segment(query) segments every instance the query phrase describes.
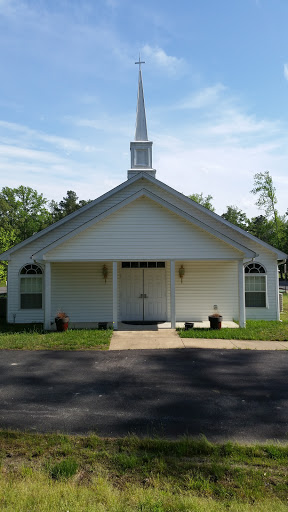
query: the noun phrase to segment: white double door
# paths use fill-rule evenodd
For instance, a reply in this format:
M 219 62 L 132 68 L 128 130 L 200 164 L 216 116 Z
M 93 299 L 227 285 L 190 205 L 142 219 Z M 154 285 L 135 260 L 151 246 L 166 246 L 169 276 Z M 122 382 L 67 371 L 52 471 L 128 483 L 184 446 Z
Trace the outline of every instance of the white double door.
M 166 277 L 165 268 L 130 268 L 122 269 L 121 278 L 121 317 L 122 321 L 163 321 L 167 319 Z

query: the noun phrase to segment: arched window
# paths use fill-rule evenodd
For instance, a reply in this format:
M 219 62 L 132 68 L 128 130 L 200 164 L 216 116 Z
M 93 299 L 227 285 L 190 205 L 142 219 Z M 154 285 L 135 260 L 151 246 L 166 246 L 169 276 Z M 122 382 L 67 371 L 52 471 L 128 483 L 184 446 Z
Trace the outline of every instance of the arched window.
M 259 263 L 254 262 L 246 265 L 245 268 L 245 303 L 246 307 L 267 307 L 267 279 L 265 267 Z
M 21 268 L 20 275 L 20 305 L 21 309 L 42 309 L 42 290 L 43 286 L 42 279 L 43 272 L 40 266 L 33 264 L 28 264 Z

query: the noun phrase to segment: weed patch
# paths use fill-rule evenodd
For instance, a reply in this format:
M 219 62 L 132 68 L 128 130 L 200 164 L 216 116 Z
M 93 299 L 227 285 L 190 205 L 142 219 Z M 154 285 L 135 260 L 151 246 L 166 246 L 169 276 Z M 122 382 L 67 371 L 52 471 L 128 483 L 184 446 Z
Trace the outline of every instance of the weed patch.
M 94 512 L 166 511 L 221 512 L 225 510 L 241 512 L 251 511 L 280 512 L 287 510 L 287 479 L 288 447 L 280 444 L 254 445 L 245 446 L 234 443 L 216 444 L 210 443 L 205 437 L 193 439 L 186 436 L 178 440 L 129 437 L 121 439 L 103 439 L 94 434 L 87 436 L 71 436 L 60 434 L 38 434 L 2 431 L 0 435 L 1 456 L 0 475 L 0 512 L 29 512 L 33 511 L 50 512 L 57 510 L 85 510 Z
M 78 468 L 78 464 L 75 459 L 71 458 L 67 458 L 57 463 L 52 465 L 48 464 L 47 467 L 48 473 L 51 478 L 56 480 L 63 479 L 67 479 L 76 474 Z

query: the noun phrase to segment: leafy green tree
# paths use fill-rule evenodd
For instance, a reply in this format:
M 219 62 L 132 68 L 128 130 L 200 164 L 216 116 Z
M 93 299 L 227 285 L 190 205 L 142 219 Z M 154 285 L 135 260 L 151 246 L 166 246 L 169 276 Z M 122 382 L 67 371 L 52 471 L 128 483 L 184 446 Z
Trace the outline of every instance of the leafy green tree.
M 50 206 L 53 222 L 57 221 L 70 214 L 92 201 L 90 200 L 82 200 L 78 201 L 78 197 L 76 192 L 69 190 L 66 195 L 58 204 L 55 200 L 51 201 Z
M 0 253 L 2 253 L 7 250 L 15 244 L 16 240 L 16 235 L 15 230 L 11 229 L 7 231 L 2 227 L 0 227 Z M 7 278 L 7 262 L 1 260 L 0 265 L 0 282 L 5 282 Z
M 16 244 L 26 239 L 47 226 L 51 223 L 51 215 L 49 211 L 46 207 L 47 201 L 42 194 L 38 194 L 37 191 L 29 187 L 20 186 L 16 188 L 3 187 L 0 193 L 0 253 L 4 252 Z M 6 262 L 0 262 L 0 280 L 5 282 L 7 273 L 7 266 Z
M 189 198 L 208 209 L 213 212 L 215 212 L 215 209 L 212 204 L 213 197 L 210 195 L 208 195 L 205 197 L 202 192 L 200 194 L 196 193 L 193 194 L 188 196 Z
M 239 227 L 245 230 L 247 230 L 249 221 L 245 213 L 241 210 L 235 206 L 230 205 L 232 206 L 227 206 L 227 211 L 221 215 L 226 220 Z
M 248 229 L 249 233 L 266 242 L 272 245 L 274 240 L 275 232 L 273 222 L 269 221 L 263 214 L 258 216 L 254 217 L 249 220 Z
M 264 210 L 265 214 L 268 219 L 271 217 L 273 218 L 275 234 L 276 243 L 278 248 L 280 248 L 280 231 L 279 226 L 280 222 L 279 215 L 276 208 L 277 200 L 275 187 L 274 187 L 272 178 L 268 170 L 262 173 L 261 172 L 254 174 L 254 188 L 250 191 L 255 195 L 259 194 L 257 199 L 256 204 L 258 208 Z
M 47 226 L 51 223 L 51 215 L 49 211 L 46 207 L 47 201 L 41 194 L 29 187 L 21 186 L 16 188 L 3 187 L 0 193 L 0 224 L 9 238 L 9 232 L 14 231 L 15 235 L 14 239 L 14 243 L 19 243 Z

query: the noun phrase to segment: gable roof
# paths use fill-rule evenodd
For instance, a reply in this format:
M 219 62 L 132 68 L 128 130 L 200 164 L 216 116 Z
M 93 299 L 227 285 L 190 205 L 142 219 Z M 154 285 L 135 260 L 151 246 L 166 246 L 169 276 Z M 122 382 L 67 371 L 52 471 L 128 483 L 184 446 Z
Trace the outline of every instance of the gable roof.
M 190 206 L 192 204 L 195 209 L 205 213 L 207 217 L 215 220 L 219 223 L 230 228 L 231 230 L 236 232 L 247 238 L 247 246 L 242 245 L 220 231 L 197 219 L 197 222 L 202 223 L 202 227 L 208 231 L 212 229 L 218 238 L 225 237 L 228 241 L 226 242 L 236 247 L 236 243 L 244 249 L 256 254 L 248 248 L 249 244 L 249 239 L 253 241 L 274 253 L 278 259 L 283 259 L 287 257 L 286 254 L 229 222 L 217 214 L 211 211 L 164 183 L 144 172 L 139 172 L 137 175 L 124 182 L 113 189 L 74 212 L 46 228 L 1 254 L 0 258 L 4 260 L 9 260 L 11 255 L 16 251 L 57 228 L 61 225 L 68 223 L 74 218 L 122 190 L 128 187 L 133 183 L 143 180 L 143 186 L 145 180 L 155 185 L 164 191 L 168 192 L 181 201 Z M 165 206 L 171 209 L 178 208 L 180 216 L 184 214 L 189 216 L 189 214 L 171 204 L 154 193 L 153 195 L 159 203 L 160 200 L 165 202 Z M 71 233 L 70 237 L 76 235 L 75 230 L 68 227 L 67 234 L 60 238 L 63 239 Z M 108 208 L 102 215 L 111 213 L 112 208 Z M 196 218 L 190 215 L 192 222 L 196 223 Z M 95 216 L 90 220 L 95 223 Z M 121 201 L 118 207 L 124 206 Z M 88 227 L 87 222 L 82 225 Z M 78 229 L 82 230 L 80 225 Z
M 97 223 L 141 197 L 145 197 L 150 199 L 174 213 L 183 219 L 190 222 L 236 249 L 244 253 L 244 257 L 251 258 L 258 256 L 255 252 L 220 232 L 186 212 L 168 202 L 159 196 L 144 188 L 142 189 L 100 214 L 67 233 L 53 242 L 44 247 L 32 255 L 33 259 L 40 260 L 45 258 L 45 253 L 60 245 L 64 242 L 72 238 L 86 229 Z

